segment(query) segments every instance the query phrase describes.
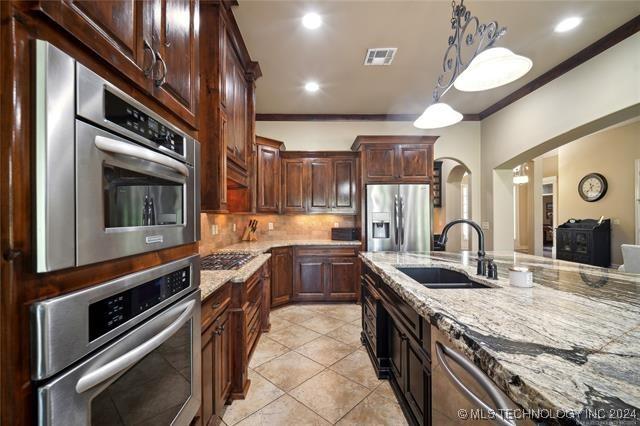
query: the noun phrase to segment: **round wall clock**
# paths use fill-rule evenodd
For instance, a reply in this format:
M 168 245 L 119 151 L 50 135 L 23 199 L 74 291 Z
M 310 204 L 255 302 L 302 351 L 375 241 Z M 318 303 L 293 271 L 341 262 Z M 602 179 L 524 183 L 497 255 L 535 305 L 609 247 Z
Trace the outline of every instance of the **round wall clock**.
M 603 198 L 607 191 L 608 186 L 606 178 L 602 175 L 598 173 L 590 173 L 582 178 L 578 186 L 579 195 L 587 202 L 594 202 Z

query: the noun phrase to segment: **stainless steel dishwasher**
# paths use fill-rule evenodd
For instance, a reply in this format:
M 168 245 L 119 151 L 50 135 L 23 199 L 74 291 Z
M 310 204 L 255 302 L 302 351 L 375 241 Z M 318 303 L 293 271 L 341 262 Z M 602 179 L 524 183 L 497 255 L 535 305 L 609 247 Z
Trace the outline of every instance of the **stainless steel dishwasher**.
M 531 420 L 512 420 L 513 411 L 519 407 L 501 391 L 485 373 L 464 355 L 452 347 L 449 338 L 442 333 L 437 327 L 431 325 L 432 383 L 432 425 L 458 425 L 469 426 L 482 425 L 486 426 L 491 425 L 511 426 L 534 425 Z

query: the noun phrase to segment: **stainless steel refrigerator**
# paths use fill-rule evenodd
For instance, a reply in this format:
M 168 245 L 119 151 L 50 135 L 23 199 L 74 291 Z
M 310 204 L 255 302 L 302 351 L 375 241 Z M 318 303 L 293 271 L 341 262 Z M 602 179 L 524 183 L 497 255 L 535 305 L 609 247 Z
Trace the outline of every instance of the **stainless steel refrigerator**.
M 379 185 L 366 185 L 367 201 L 367 251 L 429 252 L 431 247 L 432 208 L 429 185 L 417 184 L 379 184 Z

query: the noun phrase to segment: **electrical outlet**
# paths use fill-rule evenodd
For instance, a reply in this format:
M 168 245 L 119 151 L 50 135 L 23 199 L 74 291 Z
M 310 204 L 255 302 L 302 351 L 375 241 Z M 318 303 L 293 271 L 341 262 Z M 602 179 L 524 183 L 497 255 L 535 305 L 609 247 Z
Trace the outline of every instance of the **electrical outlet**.
M 232 227 L 232 231 L 235 232 L 236 232 L 237 227 L 235 222 L 234 224 L 233 222 Z
M 334 222 L 334 227 L 337 228 L 341 225 L 340 224 L 339 222 Z
M 484 230 L 490 230 L 490 222 L 486 221 L 481 223 L 481 228 Z
M 211 235 L 213 236 L 218 235 L 218 225 L 214 224 L 212 224 L 211 227 Z
M 274 224 L 271 222 L 269 222 L 268 225 L 268 230 L 270 231 L 274 229 Z
M 616 225 L 620 225 L 620 219 L 618 218 L 613 218 L 612 221 L 613 224 Z

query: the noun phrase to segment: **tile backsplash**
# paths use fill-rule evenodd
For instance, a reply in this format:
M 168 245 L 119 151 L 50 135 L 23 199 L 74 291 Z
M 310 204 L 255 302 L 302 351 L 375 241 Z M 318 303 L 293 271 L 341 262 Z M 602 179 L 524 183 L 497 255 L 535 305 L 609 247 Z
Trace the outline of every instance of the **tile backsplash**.
M 341 227 L 350 227 L 355 226 L 356 216 L 333 215 L 329 214 L 324 215 L 268 215 L 262 214 L 258 215 L 236 214 L 213 214 L 201 213 L 201 231 L 200 252 L 204 254 L 216 249 L 241 241 L 242 233 L 252 218 L 258 221 L 256 235 L 259 240 L 302 239 L 331 239 L 331 229 L 336 223 Z M 217 226 L 217 235 L 213 235 L 213 225 Z M 273 230 L 268 229 L 268 223 L 273 223 Z

